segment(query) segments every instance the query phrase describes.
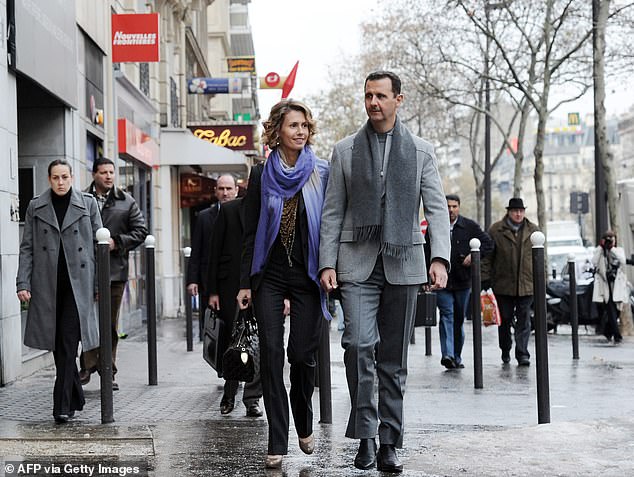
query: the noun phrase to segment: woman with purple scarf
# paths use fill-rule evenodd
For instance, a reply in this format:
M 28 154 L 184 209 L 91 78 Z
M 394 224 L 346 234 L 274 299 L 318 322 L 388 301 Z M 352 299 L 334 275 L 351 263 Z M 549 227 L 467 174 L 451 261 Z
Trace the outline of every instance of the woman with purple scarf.
M 314 388 L 316 356 L 319 341 L 322 315 L 329 317 L 318 275 L 318 256 L 321 213 L 328 176 L 328 163 L 316 157 L 310 146 L 315 132 L 315 123 L 308 107 L 299 101 L 288 99 L 277 103 L 271 110 L 268 120 L 264 122 L 263 142 L 272 149 L 265 164 L 255 166 L 251 172 L 247 194 L 244 200 L 245 214 L 245 232 L 241 271 L 241 288 L 237 298 L 241 309 L 253 305 L 258 326 L 263 394 L 268 424 L 268 450 L 264 465 L 268 468 L 281 468 L 283 455 L 288 454 L 289 420 L 289 400 L 283 379 L 284 357 L 284 298 L 290 298 L 290 332 L 286 351 L 290 365 L 290 403 L 301 451 L 312 455 L 314 448 L 312 396 Z

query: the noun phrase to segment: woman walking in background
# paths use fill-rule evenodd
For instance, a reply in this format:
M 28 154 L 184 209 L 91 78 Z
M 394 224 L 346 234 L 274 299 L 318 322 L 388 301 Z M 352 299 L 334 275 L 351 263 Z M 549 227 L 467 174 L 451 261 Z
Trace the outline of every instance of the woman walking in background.
M 289 400 L 283 378 L 284 356 L 284 298 L 290 298 L 290 331 L 286 353 L 290 364 L 290 402 L 301 451 L 310 455 L 314 449 L 312 396 L 315 382 L 316 353 L 319 342 L 322 314 L 329 316 L 325 304 L 325 296 L 320 293 L 318 274 L 319 233 L 324 195 L 328 177 L 328 163 L 317 158 L 310 147 L 316 129 L 310 109 L 300 101 L 282 100 L 272 108 L 268 120 L 264 122 L 263 142 L 272 149 L 265 164 L 252 168 L 245 202 L 245 230 L 240 289 L 237 300 L 242 308 L 247 308 L 253 302 L 258 328 L 261 364 L 260 369 L 264 401 L 268 423 L 268 454 L 265 461 L 266 468 L 281 468 L 283 455 L 288 453 L 289 415 Z
M 53 394 L 53 415 L 57 423 L 65 423 L 78 411 L 82 410 L 85 402 L 76 362 L 79 340 L 85 351 L 99 347 L 98 324 L 94 309 L 95 288 L 95 233 L 102 225 L 97 203 L 92 195 L 73 189 L 72 184 L 73 176 L 70 164 L 64 160 L 55 160 L 48 165 L 48 179 L 51 188 L 30 201 L 26 214 L 22 241 L 20 246 L 19 265 L 17 276 L 17 294 L 20 301 L 29 303 L 24 342 L 29 347 L 53 351 L 56 369 L 56 377 Z
M 603 234 L 599 244 L 594 251 L 592 262 L 595 267 L 595 274 L 593 294 L 593 301 L 601 304 L 604 327 L 602 332 L 609 342 L 614 338 L 614 343 L 618 345 L 622 340 L 618 324 L 621 302 L 629 300 L 629 291 L 627 285 L 627 280 L 624 270 L 626 263 L 625 253 L 623 248 L 617 246 L 616 234 L 609 229 Z

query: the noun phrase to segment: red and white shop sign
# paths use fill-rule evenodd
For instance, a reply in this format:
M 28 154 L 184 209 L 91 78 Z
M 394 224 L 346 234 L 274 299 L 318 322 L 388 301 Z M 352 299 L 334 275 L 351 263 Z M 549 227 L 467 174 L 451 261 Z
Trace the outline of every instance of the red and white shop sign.
M 151 167 L 158 167 L 159 163 L 159 146 L 151 137 L 125 118 L 118 118 L 118 149 L 119 155 L 125 158 L 131 158 L 143 163 Z
M 150 13 L 148 14 L 112 14 L 112 59 L 113 63 L 125 62 L 159 62 L 159 13 Z

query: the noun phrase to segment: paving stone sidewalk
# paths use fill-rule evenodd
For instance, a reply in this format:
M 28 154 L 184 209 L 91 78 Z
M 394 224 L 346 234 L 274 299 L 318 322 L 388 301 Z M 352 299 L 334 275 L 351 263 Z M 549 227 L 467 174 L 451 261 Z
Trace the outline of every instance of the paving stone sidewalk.
M 466 322 L 467 342 L 463 355 L 467 368 L 447 372 L 440 364 L 437 329 L 433 329 L 432 356 L 425 356 L 424 331 L 417 329 L 417 343 L 411 347 L 405 410 L 406 430 L 404 448 L 399 453 L 405 466 L 404 476 L 449 475 L 634 475 L 634 340 L 631 336 L 618 346 L 606 344 L 604 338 L 580 331 L 580 361 L 572 360 L 569 329 L 562 327 L 557 335 L 549 335 L 551 425 L 537 425 L 534 355 L 530 369 L 501 364 L 495 328 L 483 328 L 484 390 L 474 390 L 470 324 Z M 0 389 L 0 458 L 72 460 L 76 462 L 141 462 L 148 475 L 165 476 L 244 476 L 272 475 L 261 467 L 266 449 L 266 419 L 247 418 L 241 402 L 228 417 L 218 412 L 223 383 L 203 360 L 201 346 L 196 340 L 194 352 L 187 353 L 183 320 L 159 320 L 158 347 L 158 386 L 147 386 L 147 348 L 142 328 L 120 342 L 118 383 L 122 389 L 114 393 L 114 424 L 100 425 L 99 379 L 96 374 L 85 388 L 87 405 L 70 426 L 55 426 L 51 416 L 54 368 L 48 368 Z M 362 472 L 351 467 L 357 443 L 344 437 L 349 406 L 339 333 L 333 323 L 331 337 L 333 424 L 319 424 L 319 395 L 314 395 L 316 454 L 305 457 L 298 449 L 295 432 L 291 427 L 289 452 L 280 475 L 321 476 L 377 475 L 376 471 Z

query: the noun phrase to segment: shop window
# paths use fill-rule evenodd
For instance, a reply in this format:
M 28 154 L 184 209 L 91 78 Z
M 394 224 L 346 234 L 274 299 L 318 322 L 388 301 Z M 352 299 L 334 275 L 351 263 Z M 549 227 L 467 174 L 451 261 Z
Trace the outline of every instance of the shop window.
M 92 134 L 88 133 L 86 139 L 86 168 L 91 175 L 94 162 L 97 158 L 102 158 L 104 153 L 103 150 L 103 141 Z
M 118 177 L 117 184 L 121 189 L 130 194 L 138 200 L 134 193 L 135 183 L 139 182 L 137 177 L 135 177 L 138 173 L 132 162 L 126 161 L 122 159 L 118 159 L 117 170 Z

